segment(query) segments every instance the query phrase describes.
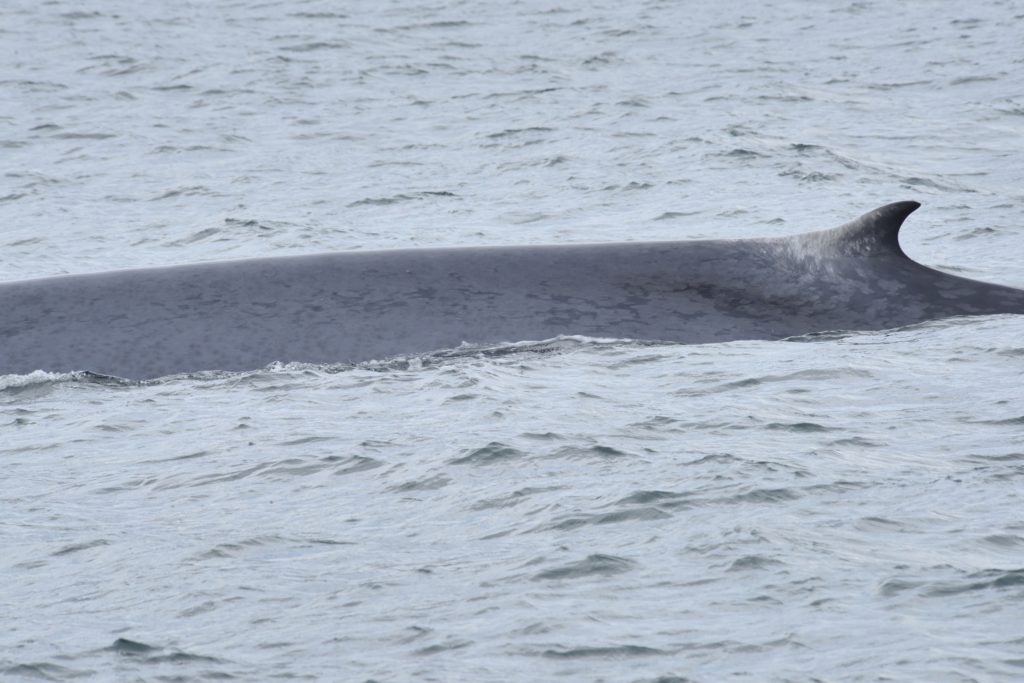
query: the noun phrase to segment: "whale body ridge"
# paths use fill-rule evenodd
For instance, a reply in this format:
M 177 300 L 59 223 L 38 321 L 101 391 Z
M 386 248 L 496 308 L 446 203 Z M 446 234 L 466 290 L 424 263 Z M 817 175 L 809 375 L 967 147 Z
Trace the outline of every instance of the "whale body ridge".
M 455 348 L 464 343 L 485 345 L 574 335 L 696 344 L 746 339 L 781 339 L 820 331 L 888 329 L 951 316 L 1024 313 L 1024 290 L 970 280 L 926 267 L 910 259 L 898 244 L 901 225 L 920 204 L 906 200 L 881 207 L 837 228 L 785 237 L 749 239 L 407 249 L 276 257 L 65 276 L 0 283 L 0 375 L 81 370 L 137 380 L 201 370 L 251 370 L 276 362 L 353 363 Z

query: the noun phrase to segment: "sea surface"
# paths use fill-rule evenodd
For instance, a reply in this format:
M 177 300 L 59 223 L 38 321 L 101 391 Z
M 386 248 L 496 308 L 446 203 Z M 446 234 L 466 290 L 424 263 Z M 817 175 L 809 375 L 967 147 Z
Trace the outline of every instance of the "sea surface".
M 785 341 L 690 346 L 570 337 L 345 366 L 275 365 L 245 373 L 203 373 L 139 383 L 81 373 L 0 377 L 0 680 L 195 681 L 199 680 L 716 682 L 721 681 L 1024 681 L 1024 318 L 996 316 L 941 321 L 880 333 L 829 333 Z M 903 245 L 917 261 L 968 277 L 1024 288 L 1024 1 L 803 2 L 542 0 L 384 1 L 4 0 L 0 5 L 0 280 L 259 256 L 400 247 L 777 236 L 833 227 L 889 201 L 922 201 L 903 229 Z

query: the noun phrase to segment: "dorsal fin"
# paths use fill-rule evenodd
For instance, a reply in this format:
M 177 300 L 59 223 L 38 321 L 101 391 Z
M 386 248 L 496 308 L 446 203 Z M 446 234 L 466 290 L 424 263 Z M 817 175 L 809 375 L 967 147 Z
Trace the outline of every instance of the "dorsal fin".
M 898 233 L 906 218 L 921 205 L 915 201 L 903 201 L 886 205 L 869 212 L 854 220 L 837 228 L 818 234 L 827 238 L 833 248 L 846 255 L 855 256 L 875 256 L 890 255 L 905 256 L 899 244 Z

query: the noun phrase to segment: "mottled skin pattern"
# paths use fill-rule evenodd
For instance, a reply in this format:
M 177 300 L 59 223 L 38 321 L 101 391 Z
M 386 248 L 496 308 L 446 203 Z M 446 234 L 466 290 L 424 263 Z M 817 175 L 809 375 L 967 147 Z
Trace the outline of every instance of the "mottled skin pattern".
M 963 279 L 924 267 L 905 256 L 897 243 L 898 227 L 919 204 L 905 201 L 885 206 L 835 230 L 776 239 L 397 250 L 259 259 L 0 283 L 0 374 L 81 370 L 137 379 L 194 371 L 256 369 L 272 362 L 350 363 L 457 347 L 462 343 L 487 344 L 574 335 L 699 343 L 747 339 L 774 339 L 826 330 L 881 330 L 948 316 L 1024 312 L 1024 291 Z

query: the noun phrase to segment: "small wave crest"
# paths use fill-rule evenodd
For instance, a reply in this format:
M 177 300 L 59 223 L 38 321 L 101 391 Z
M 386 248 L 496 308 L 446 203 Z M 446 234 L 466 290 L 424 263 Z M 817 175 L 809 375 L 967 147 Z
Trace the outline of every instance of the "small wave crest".
M 384 370 L 397 369 L 404 370 L 425 368 L 454 360 L 473 358 L 491 359 L 521 354 L 561 354 L 593 349 L 603 349 L 625 347 L 644 348 L 671 344 L 667 342 L 646 341 L 614 338 L 603 338 L 574 335 L 561 335 L 547 340 L 533 341 L 508 342 L 486 345 L 480 345 L 464 343 L 458 347 L 418 355 L 397 357 L 392 359 L 362 363 L 359 367 Z
M 36 370 L 27 374 L 20 374 L 0 375 L 0 394 L 15 395 L 21 395 L 67 383 L 76 383 L 109 386 L 118 386 L 131 385 L 136 383 L 131 380 L 85 371 L 59 372 L 51 372 L 40 370 Z

